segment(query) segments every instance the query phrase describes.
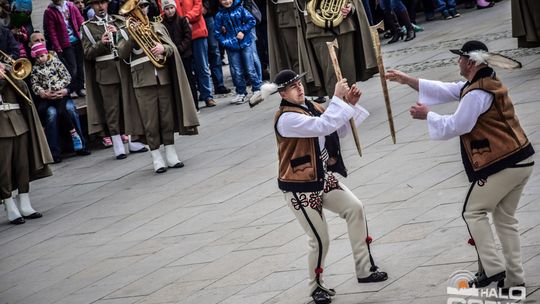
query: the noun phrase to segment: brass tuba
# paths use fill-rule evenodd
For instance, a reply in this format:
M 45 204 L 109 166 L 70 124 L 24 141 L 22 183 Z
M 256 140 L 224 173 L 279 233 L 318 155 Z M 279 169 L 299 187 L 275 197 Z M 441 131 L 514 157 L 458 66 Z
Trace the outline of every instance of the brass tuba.
M 349 0 L 309 0 L 306 5 L 307 12 L 310 16 L 313 23 L 317 26 L 323 28 L 333 28 L 339 26 L 342 21 L 343 21 L 344 17 L 341 12 L 341 9 L 345 7 L 348 4 Z
M 154 31 L 147 17 L 138 6 L 139 0 L 127 0 L 120 9 L 119 14 L 128 16 L 125 21 L 125 25 L 130 35 L 149 58 L 154 65 L 156 67 L 160 68 L 164 66 L 167 58 L 161 55 L 155 56 L 151 51 L 158 43 L 162 43 L 160 39 Z

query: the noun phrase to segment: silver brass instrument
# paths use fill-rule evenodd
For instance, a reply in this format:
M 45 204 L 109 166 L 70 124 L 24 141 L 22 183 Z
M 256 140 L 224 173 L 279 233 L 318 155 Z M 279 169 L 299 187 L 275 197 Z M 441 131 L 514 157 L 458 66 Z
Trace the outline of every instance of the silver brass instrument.
M 154 31 L 147 17 L 138 6 L 139 0 L 127 0 L 122 6 L 119 12 L 122 15 L 128 15 L 125 22 L 125 25 L 130 35 L 145 53 L 153 64 L 156 67 L 160 68 L 164 66 L 166 62 L 166 57 L 162 55 L 155 56 L 151 51 L 158 43 L 162 43 L 160 39 Z
M 17 80 L 21 80 L 29 76 L 32 70 L 32 66 L 29 60 L 25 58 L 22 58 L 15 60 L 12 57 L 0 50 L 0 62 L 5 64 L 6 66 L 11 67 L 10 76 Z M 13 82 L 13 80 L 4 73 L 0 71 L 0 76 L 6 80 L 29 104 L 33 104 L 32 103 L 31 99 L 20 89 L 18 85 Z
M 105 18 L 104 26 L 105 32 L 106 33 L 108 34 L 111 51 L 112 56 L 115 61 L 119 60 L 119 56 L 117 46 L 116 46 L 113 33 L 108 29 L 109 23 L 108 23 Z
M 343 21 L 344 17 L 341 11 L 344 7 L 348 4 L 349 0 L 309 0 L 306 4 L 306 11 L 310 16 L 313 23 L 317 26 L 323 28 L 333 28 L 339 26 L 342 21 Z

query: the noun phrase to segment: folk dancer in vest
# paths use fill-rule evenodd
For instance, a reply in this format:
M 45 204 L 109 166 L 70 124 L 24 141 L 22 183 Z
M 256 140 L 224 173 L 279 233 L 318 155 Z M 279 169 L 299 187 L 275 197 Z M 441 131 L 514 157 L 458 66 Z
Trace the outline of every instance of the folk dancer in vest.
M 466 78 L 467 82 L 447 83 L 416 78 L 399 71 L 391 70 L 386 74 L 387 79 L 408 85 L 419 92 L 419 102 L 410 109 L 411 116 L 415 119 L 427 120 L 430 137 L 435 140 L 445 140 L 459 136 L 462 159 L 467 176 L 471 183 L 465 199 L 462 215 L 467 227 L 478 255 L 479 271 L 476 278 L 468 283 L 479 288 L 487 286 L 492 282 L 498 281 L 499 287 L 504 287 L 503 291 L 509 287 L 524 286 L 525 281 L 521 255 L 518 223 L 515 214 L 522 191 L 532 172 L 534 150 L 519 122 L 507 89 L 496 75 L 489 63 L 494 56 L 503 57 L 489 52 L 485 44 L 478 41 L 469 41 L 464 44 L 460 50 L 450 50 L 460 56 L 458 60 L 461 75 Z M 448 115 L 440 115 L 430 110 L 428 106 L 458 100 L 459 104 L 455 113 Z M 487 214 L 492 213 L 493 222 L 502 246 L 503 258 L 498 253 Z M 511 66 L 520 67 L 518 62 L 508 60 Z
M 129 78 L 129 67 L 118 59 L 116 47 L 120 41 L 127 38 L 125 30 L 118 30 L 124 25 L 121 17 L 107 14 L 109 0 L 87 0 L 87 5 L 91 6 L 95 13 L 94 17 L 84 23 L 81 28 L 81 32 L 85 63 L 84 67 L 87 90 L 87 98 L 88 127 L 90 134 L 98 133 L 103 136 L 111 136 L 115 158 L 122 159 L 127 157 L 124 145 L 121 136 L 125 130 L 125 126 L 130 124 L 133 110 L 126 106 L 132 93 L 128 84 L 121 80 Z M 128 145 L 130 153 L 148 152 L 142 143 L 130 141 Z M 131 133 L 131 135 L 143 135 L 142 129 L 137 133 Z
M 370 253 L 370 242 L 364 209 L 361 201 L 343 184 L 335 177 L 334 172 L 346 177 L 347 173 L 340 152 L 339 136 L 344 136 L 350 132 L 349 119 L 354 117 L 358 125 L 370 114 L 357 103 L 362 92 L 354 85 L 349 89 L 346 78 L 336 84 L 333 97 L 326 110 L 321 106 L 306 99 L 300 75 L 291 70 L 283 70 L 276 75 L 273 91 L 277 90 L 282 98 L 280 106 L 275 116 L 275 130 L 278 148 L 279 166 L 278 186 L 284 193 L 284 198 L 308 236 L 309 242 L 308 266 L 309 274 L 309 291 L 316 304 L 330 303 L 335 291 L 326 287 L 323 278 L 324 264 L 330 241 L 327 224 L 323 208 L 338 214 L 346 220 L 355 263 L 356 274 L 359 283 L 379 282 L 388 279 L 387 273 L 378 270 Z
M 29 185 L 30 181 L 52 175 L 51 171 L 47 164 L 52 163 L 53 161 L 41 123 L 33 103 L 29 103 L 4 77 L 8 77 L 18 87 L 25 96 L 31 100 L 31 95 L 24 81 L 11 78 L 4 65 L 0 62 L 0 195 L 0 199 L 4 204 L 8 220 L 16 225 L 25 223 L 25 219 L 34 219 L 42 217 L 42 214 L 34 210 L 31 204 L 29 196 Z M 11 194 L 18 189 L 18 207 Z
M 150 25 L 160 40 L 151 51 L 154 56 L 165 56 L 166 64 L 162 67 L 156 67 L 145 53 L 132 37 L 119 44 L 120 56 L 130 62 L 132 75 L 131 79 L 135 94 L 136 103 L 134 107 L 139 108 L 140 118 L 144 127 L 145 137 L 143 141 L 147 143 L 151 151 L 155 173 L 164 173 L 167 167 L 172 168 L 180 168 L 185 165 L 178 158 L 174 142 L 174 132 L 177 131 L 181 134 L 188 135 L 196 135 L 199 123 L 188 79 L 179 53 L 176 46 L 170 37 L 164 25 L 159 22 L 149 22 Z M 140 0 L 138 5 L 146 15 L 148 9 L 148 0 Z M 163 144 L 166 156 L 164 161 L 159 149 Z

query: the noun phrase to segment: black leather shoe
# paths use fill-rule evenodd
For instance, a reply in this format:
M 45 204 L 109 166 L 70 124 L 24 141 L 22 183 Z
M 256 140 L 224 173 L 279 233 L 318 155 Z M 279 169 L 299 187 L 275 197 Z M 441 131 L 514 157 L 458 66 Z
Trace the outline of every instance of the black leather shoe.
M 10 221 L 11 224 L 16 225 L 24 224 L 25 222 L 24 218 L 22 217 L 18 217 L 20 218 L 17 218 L 13 220 Z
M 158 168 L 155 172 L 159 174 L 162 173 L 166 172 L 167 170 L 166 168 L 162 167 L 160 168 Z
M 382 271 L 377 270 L 373 272 L 367 277 L 363 278 L 358 278 L 358 283 L 367 283 L 380 282 L 384 281 L 388 279 L 388 276 L 386 272 L 382 272 Z
M 86 156 L 91 154 L 91 151 L 85 148 L 81 150 L 74 152 L 77 154 L 75 155 L 82 156 Z
M 127 155 L 125 154 L 120 154 L 116 156 L 116 160 L 117 158 L 118 160 L 127 158 Z
M 317 287 L 317 289 L 312 293 L 312 297 L 314 301 L 315 304 L 326 304 L 331 303 L 331 297 L 329 293 L 323 289 L 319 287 Z
M 27 216 L 22 215 L 24 216 L 22 217 L 25 219 L 35 219 L 43 217 L 41 216 L 43 215 L 39 212 L 35 212 Z
M 176 164 L 172 166 L 167 166 L 170 168 L 180 168 L 184 167 L 184 163 L 180 161 L 181 162 L 179 162 Z
M 53 163 L 58 164 L 56 163 L 60 163 L 62 162 L 62 158 L 58 156 L 54 157 L 56 156 L 53 156 Z
M 147 149 L 149 148 L 143 147 L 141 149 L 137 150 L 129 150 L 130 153 L 142 153 L 150 151 Z
M 525 285 L 524 283 L 509 287 L 504 288 L 504 280 L 500 280 L 497 285 L 497 289 L 498 287 L 500 290 L 500 296 L 508 296 L 509 292 L 509 289 L 512 287 L 525 287 Z M 523 297 L 526 295 L 516 294 L 516 292 L 514 292 L 513 291 L 512 296 L 519 297 Z
M 231 89 L 227 88 L 224 86 L 220 86 L 215 90 L 215 94 L 227 94 L 231 92 Z
M 487 286 L 492 282 L 496 282 L 503 280 L 506 276 L 504 271 L 501 272 L 496 274 L 488 278 L 484 271 L 477 277 L 469 282 L 469 287 L 473 287 L 473 285 L 477 288 L 482 288 Z

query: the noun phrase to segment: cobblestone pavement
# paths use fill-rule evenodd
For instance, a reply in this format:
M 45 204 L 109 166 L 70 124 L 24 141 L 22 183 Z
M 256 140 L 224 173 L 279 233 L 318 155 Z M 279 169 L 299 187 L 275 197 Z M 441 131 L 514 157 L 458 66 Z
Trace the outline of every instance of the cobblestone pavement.
M 8 224 L 2 211 L 0 227 L 0 303 L 67 304 L 248 303 L 307 303 L 306 238 L 284 202 L 276 184 L 276 153 L 272 122 L 277 100 L 265 102 L 253 109 L 229 104 L 230 96 L 219 96 L 217 108 L 202 108 L 200 136 L 176 137 L 176 146 L 186 166 L 160 175 L 153 174 L 150 154 L 134 154 L 123 160 L 113 160 L 112 150 L 97 150 L 90 156 L 69 158 L 54 167 L 54 176 L 32 183 L 31 196 L 36 208 L 44 213 L 44 217 L 16 227 Z M 327 212 L 332 241 L 325 270 L 327 284 L 339 292 L 332 303 L 447 303 L 446 286 L 451 273 L 458 270 L 476 270 L 475 250 L 467 244 L 468 234 L 460 215 L 467 184 L 460 159 L 458 141 L 429 142 L 425 122 L 410 120 L 407 108 L 417 100 L 417 94 L 406 87 L 389 84 L 397 135 L 397 145 L 391 143 L 379 78 L 359 84 L 364 91 L 362 103 L 372 114 L 359 131 L 365 157 L 359 158 L 350 139 L 344 142 L 344 156 L 351 176 L 343 180 L 365 204 L 371 234 L 374 239 L 372 251 L 377 262 L 389 275 L 389 280 L 381 283 L 360 285 L 356 283 L 353 261 L 344 221 Z M 470 39 L 484 39 L 490 49 L 516 58 L 524 64 L 521 70 L 497 72 L 509 88 L 521 122 L 536 149 L 540 151 L 540 49 L 517 49 L 517 41 L 511 37 L 510 0 L 505 0 L 488 10 L 461 10 L 462 17 L 446 21 L 440 20 L 422 24 L 426 28 L 411 42 L 400 42 L 382 47 L 387 68 L 396 67 L 422 77 L 451 81 L 459 79 L 456 57 L 447 51 Z M 540 172 L 535 170 L 524 192 L 518 211 L 529 303 L 540 303 Z M 451 113 L 456 104 L 435 107 L 439 113 Z

